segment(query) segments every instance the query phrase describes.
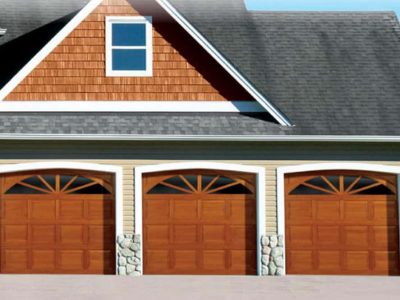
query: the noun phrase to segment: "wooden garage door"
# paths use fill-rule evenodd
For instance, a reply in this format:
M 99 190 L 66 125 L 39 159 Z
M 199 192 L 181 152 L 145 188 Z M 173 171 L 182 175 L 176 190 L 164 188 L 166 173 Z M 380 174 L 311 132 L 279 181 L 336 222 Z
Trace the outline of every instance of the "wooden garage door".
M 375 173 L 342 171 L 293 174 L 286 177 L 285 196 L 286 247 L 287 269 L 287 274 L 351 274 L 392 275 L 399 274 L 399 240 L 397 191 L 396 176 Z
M 115 274 L 115 249 L 114 198 L 113 179 L 111 175 L 78 171 L 51 171 L 9 174 L 0 178 L 0 263 L 1 273 L 46 273 L 97 274 Z
M 150 174 L 146 175 L 143 180 L 144 194 L 143 204 L 144 274 L 256 274 L 257 259 L 256 250 L 256 203 L 255 176 L 237 173 L 224 173 L 200 170 Z

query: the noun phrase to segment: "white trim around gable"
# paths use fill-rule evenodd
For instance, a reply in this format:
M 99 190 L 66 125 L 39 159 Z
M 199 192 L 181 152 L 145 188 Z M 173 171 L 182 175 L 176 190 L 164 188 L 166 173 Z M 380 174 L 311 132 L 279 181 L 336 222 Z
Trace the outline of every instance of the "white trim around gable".
M 334 170 L 351 170 L 375 172 L 394 174 L 398 176 L 398 181 L 400 185 L 400 167 L 384 165 L 361 163 L 339 163 L 321 163 L 297 165 L 292 166 L 278 167 L 277 170 L 277 218 L 278 234 L 283 236 L 284 241 L 285 239 L 285 174 L 304 172 Z M 284 276 L 286 273 L 286 263 L 284 266 Z M 400 215 L 400 209 L 399 211 L 399 217 Z M 398 196 L 400 196 L 399 192 Z M 285 250 L 284 255 L 285 257 Z
M 257 242 L 257 265 L 258 275 L 261 275 L 261 237 L 265 234 L 266 230 L 265 207 L 265 169 L 261 167 L 240 165 L 238 164 L 230 164 L 211 162 L 179 162 L 177 163 L 171 163 L 154 165 L 150 165 L 138 167 L 135 168 L 135 195 L 134 208 L 135 216 L 134 218 L 135 226 L 134 230 L 135 234 L 139 234 L 141 238 L 141 243 L 143 246 L 142 235 L 143 230 L 142 225 L 142 201 L 143 197 L 142 186 L 142 177 L 144 173 L 159 172 L 177 170 L 204 169 L 215 170 L 234 171 L 239 172 L 256 174 L 257 190 Z M 143 264 L 143 259 L 141 263 Z M 142 266 L 141 265 L 143 271 L 143 265 Z

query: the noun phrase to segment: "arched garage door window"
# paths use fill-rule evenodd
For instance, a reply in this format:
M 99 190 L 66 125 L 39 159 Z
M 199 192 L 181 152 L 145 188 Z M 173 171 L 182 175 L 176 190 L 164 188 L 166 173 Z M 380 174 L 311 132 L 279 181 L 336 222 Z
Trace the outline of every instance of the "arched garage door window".
M 110 183 L 101 178 L 77 175 L 51 174 L 42 174 L 38 175 L 28 176 L 17 180 L 19 181 L 6 190 L 6 194 L 49 194 L 54 193 L 77 194 L 111 194 L 112 188 Z

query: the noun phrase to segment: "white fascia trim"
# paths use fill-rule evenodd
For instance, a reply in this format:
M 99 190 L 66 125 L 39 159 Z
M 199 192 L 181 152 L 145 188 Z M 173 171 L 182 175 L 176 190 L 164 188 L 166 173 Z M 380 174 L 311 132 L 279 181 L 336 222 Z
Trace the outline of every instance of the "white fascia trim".
M 232 66 L 222 54 L 193 26 L 166 0 L 156 0 L 157 3 L 164 9 L 202 46 L 224 69 L 251 95 L 279 122 L 283 126 L 293 126 L 289 119 L 284 115 L 265 98 L 236 68 Z
M 143 246 L 142 235 L 143 231 L 142 220 L 142 198 L 143 194 L 142 187 L 142 177 L 144 173 L 159 172 L 177 170 L 200 169 L 204 169 L 232 171 L 255 174 L 257 183 L 257 259 L 257 265 L 258 275 L 261 275 L 261 237 L 266 234 L 265 211 L 265 169 L 261 167 L 211 162 L 179 162 L 177 163 L 169 163 L 165 164 L 141 166 L 135 168 L 135 199 L 134 203 L 135 209 L 135 215 L 134 219 L 135 223 L 135 233 L 140 235 L 141 239 L 141 243 Z
M 86 170 L 91 171 L 105 172 L 114 174 L 115 178 L 115 218 L 116 223 L 115 230 L 116 238 L 123 233 L 123 168 L 118 166 L 106 165 L 89 163 L 85 163 L 66 161 L 44 161 L 42 162 L 36 162 L 4 165 L 0 165 L 0 174 L 6 173 L 17 172 L 41 170 L 60 169 Z M 116 252 L 116 262 L 117 262 L 118 257 Z M 117 268 L 115 273 L 118 274 Z M 116 263 L 116 268 L 119 265 Z
M 344 137 L 340 136 L 335 137 L 327 136 L 272 136 L 232 136 L 226 135 L 222 136 L 218 135 L 211 135 L 207 136 L 199 135 L 132 135 L 125 134 L 113 135 L 102 135 L 104 134 L 95 135 L 81 134 L 83 135 L 65 134 L 0 134 L 0 140 L 46 140 L 89 141 L 87 140 L 96 141 L 208 141 L 243 142 L 367 142 L 378 143 L 383 142 L 387 143 L 396 142 L 400 142 L 400 136 L 370 136 L 348 136 Z
M 52 51 L 94 10 L 103 0 L 92 0 L 73 17 L 69 23 L 65 26 L 51 39 L 49 43 L 44 46 L 13 78 L 1 89 L 0 94 L 0 101 L 3 101 L 7 96 L 10 93 L 21 83 L 23 79 L 31 73 Z
M 264 108 L 260 106 L 258 102 L 252 101 L 0 101 L 0 112 L 265 112 Z
M 277 218 L 278 234 L 283 236 L 285 241 L 285 181 L 284 179 L 286 174 L 294 173 L 315 171 L 338 170 L 351 170 L 364 171 L 386 173 L 400 175 L 400 167 L 394 166 L 377 164 L 357 163 L 337 162 L 339 163 L 326 163 L 304 164 L 291 166 L 277 167 Z M 286 274 L 286 263 L 284 269 L 284 274 Z M 285 256 L 285 250 L 284 253 Z
M 7 30 L 7 29 L 0 28 L 0 36 L 2 36 L 6 34 Z

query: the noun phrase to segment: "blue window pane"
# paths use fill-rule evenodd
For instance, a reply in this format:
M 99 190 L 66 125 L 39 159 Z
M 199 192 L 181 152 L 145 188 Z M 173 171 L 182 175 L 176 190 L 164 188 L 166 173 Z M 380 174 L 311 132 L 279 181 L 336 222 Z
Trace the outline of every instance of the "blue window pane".
M 146 24 L 112 24 L 112 46 L 146 46 Z
M 115 71 L 146 71 L 146 50 L 138 49 L 113 49 L 112 52 L 112 69 Z

